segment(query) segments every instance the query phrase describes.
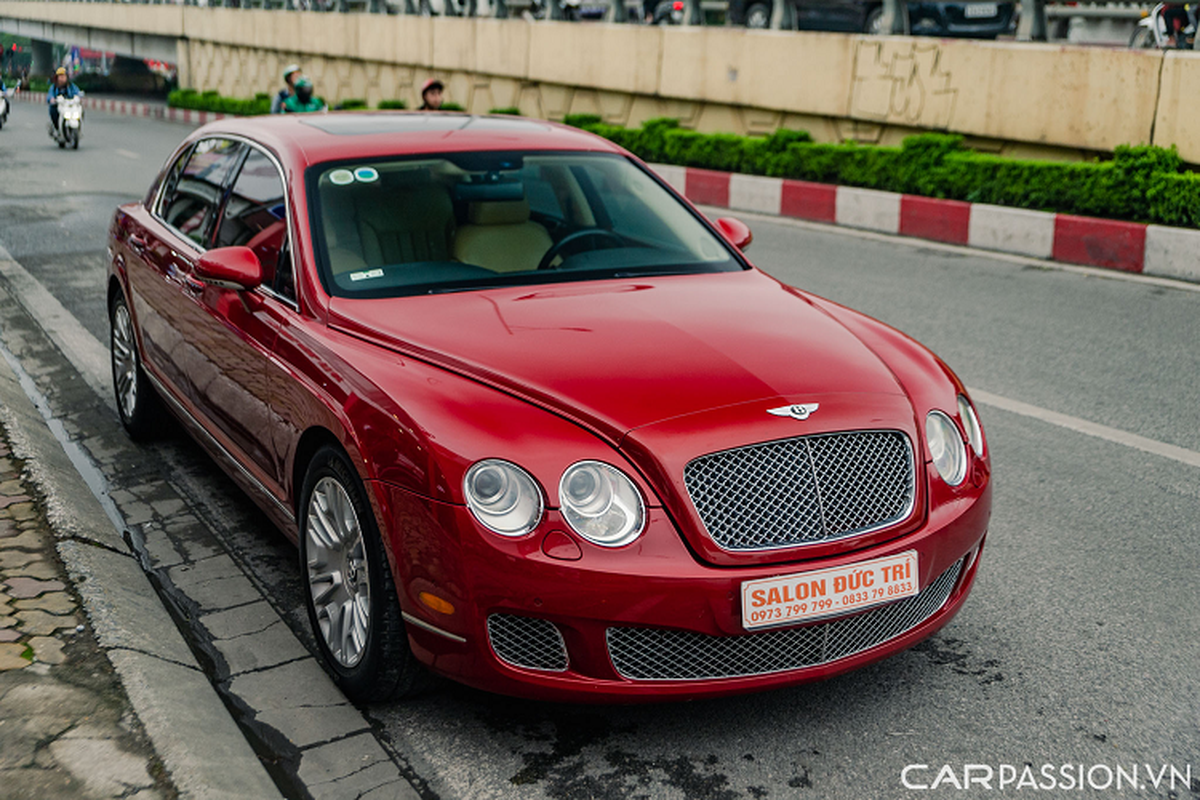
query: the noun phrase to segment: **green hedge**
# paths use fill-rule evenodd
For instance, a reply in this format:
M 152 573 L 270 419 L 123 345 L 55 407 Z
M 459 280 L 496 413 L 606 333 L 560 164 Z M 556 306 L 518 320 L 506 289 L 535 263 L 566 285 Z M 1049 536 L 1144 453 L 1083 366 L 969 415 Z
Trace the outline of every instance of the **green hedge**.
M 369 105 L 366 99 L 358 98 L 350 98 L 342 101 L 338 107 L 340 110 L 355 110 L 368 109 Z
M 234 115 L 261 115 L 270 113 L 271 97 L 268 93 L 258 93 L 252 98 L 237 98 L 223 97 L 215 89 L 200 93 L 192 89 L 179 89 L 169 93 L 167 103 L 172 107 L 215 112 Z
M 782 130 L 766 137 L 746 137 L 729 134 L 703 134 L 680 128 L 677 119 L 653 119 L 636 129 L 607 125 L 596 115 L 572 115 L 563 121 L 614 141 L 647 161 L 877 189 L 925 196 L 1098 217 L 1200 228 L 1200 175 L 1186 170 L 1175 148 L 1119 146 L 1110 161 L 1060 162 L 1011 159 L 965 149 L 961 135 L 928 133 L 909 137 L 898 147 L 814 143 L 808 133 Z
M 401 110 L 407 108 L 406 101 L 401 99 L 383 99 L 378 103 L 377 108 L 381 110 Z
M 501 107 L 492 109 L 487 113 L 497 115 L 507 115 L 520 116 L 521 112 L 519 108 L 510 106 L 511 107 Z

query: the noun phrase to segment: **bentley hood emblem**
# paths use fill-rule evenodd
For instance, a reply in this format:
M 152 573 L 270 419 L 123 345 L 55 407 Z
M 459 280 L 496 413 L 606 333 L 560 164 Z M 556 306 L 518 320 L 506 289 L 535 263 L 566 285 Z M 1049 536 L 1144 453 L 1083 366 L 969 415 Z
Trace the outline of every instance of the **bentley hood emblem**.
M 805 404 L 795 404 L 769 409 L 768 413 L 778 416 L 785 417 L 790 417 L 799 420 L 805 420 L 820 407 L 818 403 L 807 403 Z

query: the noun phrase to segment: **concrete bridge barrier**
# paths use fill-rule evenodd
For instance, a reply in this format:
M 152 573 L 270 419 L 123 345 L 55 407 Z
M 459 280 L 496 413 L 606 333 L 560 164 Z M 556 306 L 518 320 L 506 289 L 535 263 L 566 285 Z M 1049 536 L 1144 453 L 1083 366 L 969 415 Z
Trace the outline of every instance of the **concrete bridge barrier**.
M 172 41 L 181 85 L 240 97 L 277 88 L 283 65 L 298 60 L 331 104 L 347 98 L 403 99 L 416 108 L 420 83 L 434 75 L 446 82 L 448 98 L 474 112 L 513 106 L 530 116 L 555 119 L 570 113 L 596 113 L 614 124 L 635 125 L 655 116 L 674 116 L 695 130 L 761 134 L 783 127 L 809 130 L 816 140 L 895 144 L 914 131 L 935 130 L 963 133 L 973 148 L 1018 157 L 1079 159 L 1103 154 L 1124 143 L 1176 144 L 1185 160 L 1200 164 L 1200 106 L 1190 101 L 1200 81 L 1200 54 L 1055 45 L 714 28 L 660 27 L 463 18 L 293 12 L 157 5 L 0 0 L 0 29 L 48 38 L 86 33 L 85 43 L 130 36 L 129 47 Z

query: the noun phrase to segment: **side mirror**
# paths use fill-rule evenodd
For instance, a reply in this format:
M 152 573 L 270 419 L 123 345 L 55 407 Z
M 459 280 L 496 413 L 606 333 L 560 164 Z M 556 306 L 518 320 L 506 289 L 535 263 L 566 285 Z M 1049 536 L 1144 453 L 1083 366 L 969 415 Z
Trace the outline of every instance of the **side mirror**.
M 207 284 L 223 288 L 241 291 L 254 289 L 262 283 L 263 273 L 261 262 L 255 253 L 248 247 L 234 246 L 213 249 L 205 253 L 200 259 L 195 269 L 195 277 Z
M 740 250 L 745 251 L 752 242 L 753 236 L 749 227 L 738 219 L 730 217 L 716 219 L 716 225 L 727 240 Z

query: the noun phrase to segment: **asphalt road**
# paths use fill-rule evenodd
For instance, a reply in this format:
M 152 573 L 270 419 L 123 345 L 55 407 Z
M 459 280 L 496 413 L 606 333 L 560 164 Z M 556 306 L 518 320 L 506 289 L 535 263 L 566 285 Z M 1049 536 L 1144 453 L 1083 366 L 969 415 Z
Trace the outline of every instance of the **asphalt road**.
M 953 796 L 990 794 L 982 785 L 957 792 L 967 764 L 990 766 L 996 792 L 1005 765 L 1015 770 L 1005 791 L 1033 796 L 1200 797 L 1200 467 L 1134 447 L 1142 436 L 1200 458 L 1200 291 L 1065 271 L 1034 263 L 748 216 L 756 236 L 749 256 L 779 278 L 877 316 L 933 347 L 973 389 L 1034 406 L 1033 416 L 979 405 L 995 463 L 995 509 L 976 589 L 961 614 L 936 637 L 881 664 L 820 684 L 734 699 L 648 707 L 583 707 L 513 701 L 443 683 L 416 701 L 367 708 L 382 742 L 423 780 L 425 795 L 452 798 L 886 798 L 912 796 L 900 777 L 909 764 L 909 783 L 930 785 L 947 763 L 956 775 L 934 791 Z M 45 135 L 43 110 L 20 105 L 0 135 L 0 242 L 101 342 L 108 341 L 103 292 L 105 229 L 115 203 L 139 197 L 186 127 L 89 112 L 80 151 L 63 153 Z M 162 458 L 186 475 L 192 503 L 307 643 L 293 554 L 197 448 L 179 437 L 160 444 Z M 1038 417 L 1042 410 L 1109 427 L 1115 435 L 1104 440 Z M 1141 789 L 1097 789 L 1116 768 L 1136 770 Z M 1041 788 L 1016 789 L 1027 763 Z M 1067 790 L 1080 769 L 1090 777 L 1086 791 Z M 1191 784 L 1172 778 L 1171 768 L 1191 771 Z M 112 426 L 99 407 L 93 422 Z

